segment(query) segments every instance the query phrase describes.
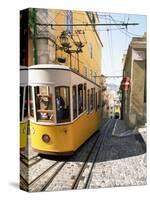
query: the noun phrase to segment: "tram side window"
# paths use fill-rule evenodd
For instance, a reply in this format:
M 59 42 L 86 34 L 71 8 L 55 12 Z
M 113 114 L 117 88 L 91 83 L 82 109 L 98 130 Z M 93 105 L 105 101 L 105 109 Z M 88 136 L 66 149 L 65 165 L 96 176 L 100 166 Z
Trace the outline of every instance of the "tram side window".
M 93 111 L 94 107 L 94 89 L 92 87 L 91 89 L 90 102 L 90 111 Z
M 37 120 L 43 122 L 54 122 L 54 113 L 52 101 L 52 90 L 50 86 L 36 86 L 35 89 L 35 96 L 36 106 Z
M 95 88 L 93 88 L 93 109 L 97 108 L 96 107 L 96 99 Z
M 63 86 L 59 86 L 61 87 L 57 87 L 55 88 L 56 102 L 56 113 L 57 123 L 69 122 L 70 120 L 70 92 L 69 87 Z
M 88 85 L 84 84 L 84 110 L 88 109 L 87 108 L 87 97 L 86 99 L 87 95 L 86 92 L 87 94 L 87 86 Z
M 88 88 L 87 95 L 88 107 L 88 113 L 90 113 L 90 90 Z
M 101 94 L 99 89 L 98 94 L 98 98 L 97 109 L 99 110 L 101 106 Z
M 25 91 L 25 96 L 24 109 L 24 118 L 27 118 L 28 116 L 28 86 L 26 86 Z
M 96 101 L 95 103 L 96 105 L 95 109 L 97 113 L 98 108 L 97 99 L 97 91 L 95 97 L 96 99 L 95 98 Z
M 22 121 L 22 117 L 23 107 L 23 101 L 24 91 L 24 87 L 20 87 L 20 121 Z
M 78 86 L 78 112 L 80 115 L 83 111 L 83 86 L 84 85 L 80 84 Z
M 74 120 L 77 116 L 77 93 L 76 86 L 73 86 L 72 89 L 72 93 L 73 107 L 73 118 Z
M 32 88 L 33 87 L 29 86 L 29 116 L 34 117 L 33 103 L 33 99 Z

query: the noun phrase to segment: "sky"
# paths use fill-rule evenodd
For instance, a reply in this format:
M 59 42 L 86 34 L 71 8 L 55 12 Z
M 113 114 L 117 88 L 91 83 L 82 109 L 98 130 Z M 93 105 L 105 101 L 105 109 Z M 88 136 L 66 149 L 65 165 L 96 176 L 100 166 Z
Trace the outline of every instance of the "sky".
M 123 68 L 122 61 L 123 56 L 127 51 L 130 42 L 132 38 L 132 37 L 143 36 L 144 32 L 146 32 L 147 28 L 147 19 L 145 15 L 136 15 L 122 14 L 102 13 L 98 13 L 100 19 L 100 23 L 123 23 L 121 22 L 130 23 L 139 23 L 139 25 L 135 26 L 128 26 L 126 30 L 126 28 L 122 29 L 124 27 L 122 26 L 102 26 L 97 27 L 97 29 L 99 33 L 103 44 L 103 48 L 102 52 L 103 56 L 102 61 L 102 73 L 106 76 L 122 76 L 122 72 Z M 112 79 L 107 79 L 107 83 L 114 83 L 118 85 L 120 85 L 121 78 L 114 78 Z M 116 20 L 116 22 L 114 21 L 112 20 Z

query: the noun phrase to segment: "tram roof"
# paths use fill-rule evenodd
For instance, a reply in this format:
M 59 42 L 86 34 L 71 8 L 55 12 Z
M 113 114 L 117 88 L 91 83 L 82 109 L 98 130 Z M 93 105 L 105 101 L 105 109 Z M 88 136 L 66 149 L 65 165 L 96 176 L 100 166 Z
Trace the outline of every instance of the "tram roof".
M 20 70 L 27 69 L 29 68 L 26 66 L 20 66 Z
M 20 66 L 20 70 L 36 69 L 61 69 L 64 70 L 62 69 L 66 70 L 70 70 L 70 68 L 66 66 L 57 64 L 38 64 L 36 65 L 32 65 L 28 67 L 26 66 Z
M 37 69 L 37 70 L 40 69 L 57 69 L 71 71 L 76 74 L 87 80 L 91 82 L 99 87 L 100 87 L 100 86 L 91 80 L 86 77 L 85 77 L 81 74 L 79 72 L 75 71 L 64 65 L 54 64 L 39 64 L 35 65 L 31 65 L 30 67 L 23 66 L 20 66 L 21 71 L 22 70 Z
M 54 64 L 39 64 L 37 65 L 33 65 L 28 68 L 31 69 L 61 69 L 70 70 L 70 68 L 66 66 L 62 65 Z

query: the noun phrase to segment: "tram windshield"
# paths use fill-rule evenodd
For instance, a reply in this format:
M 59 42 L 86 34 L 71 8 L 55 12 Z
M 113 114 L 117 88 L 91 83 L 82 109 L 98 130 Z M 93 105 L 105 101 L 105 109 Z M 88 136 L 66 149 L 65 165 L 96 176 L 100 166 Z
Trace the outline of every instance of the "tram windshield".
M 36 86 L 35 89 L 35 95 L 36 109 L 37 117 L 37 121 L 46 122 L 54 122 L 54 112 L 53 108 L 52 93 L 52 88 L 49 86 Z

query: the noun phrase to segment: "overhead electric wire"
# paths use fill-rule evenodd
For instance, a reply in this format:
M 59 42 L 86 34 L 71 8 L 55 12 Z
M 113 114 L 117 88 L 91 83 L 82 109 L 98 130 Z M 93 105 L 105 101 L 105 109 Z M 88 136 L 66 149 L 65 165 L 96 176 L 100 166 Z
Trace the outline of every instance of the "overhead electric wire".
M 109 53 L 108 59 L 110 56 L 109 63 L 111 72 L 113 75 L 113 71 L 112 67 L 113 69 L 112 60 L 112 56 L 111 45 L 110 36 L 110 32 L 108 28 L 107 32 L 108 44 L 107 42 L 108 46 L 108 55 Z M 105 18 L 105 22 L 108 23 L 107 20 L 107 18 Z
M 103 23 L 90 23 L 80 24 L 82 23 L 78 24 L 80 23 L 72 24 L 53 24 L 49 23 L 47 24 L 43 23 L 43 24 L 38 23 L 35 25 L 46 26 L 52 26 L 50 27 L 57 26 L 63 26 L 61 27 L 66 26 L 111 26 L 109 25 L 114 26 L 123 26 L 136 25 L 140 25 L 137 23 L 119 23 L 121 24 L 117 23 L 112 23 L 108 24 L 107 22 L 107 24 Z
M 113 55 L 114 56 L 113 54 L 114 50 L 113 52 L 113 47 L 112 34 L 111 25 L 110 28 L 110 32 L 109 30 L 110 34 L 109 33 L 110 37 L 110 43 L 111 51 L 111 55 L 112 69 L 114 75 L 114 61 L 113 57 L 114 59 Z M 111 23 L 110 20 L 109 18 L 109 23 Z

